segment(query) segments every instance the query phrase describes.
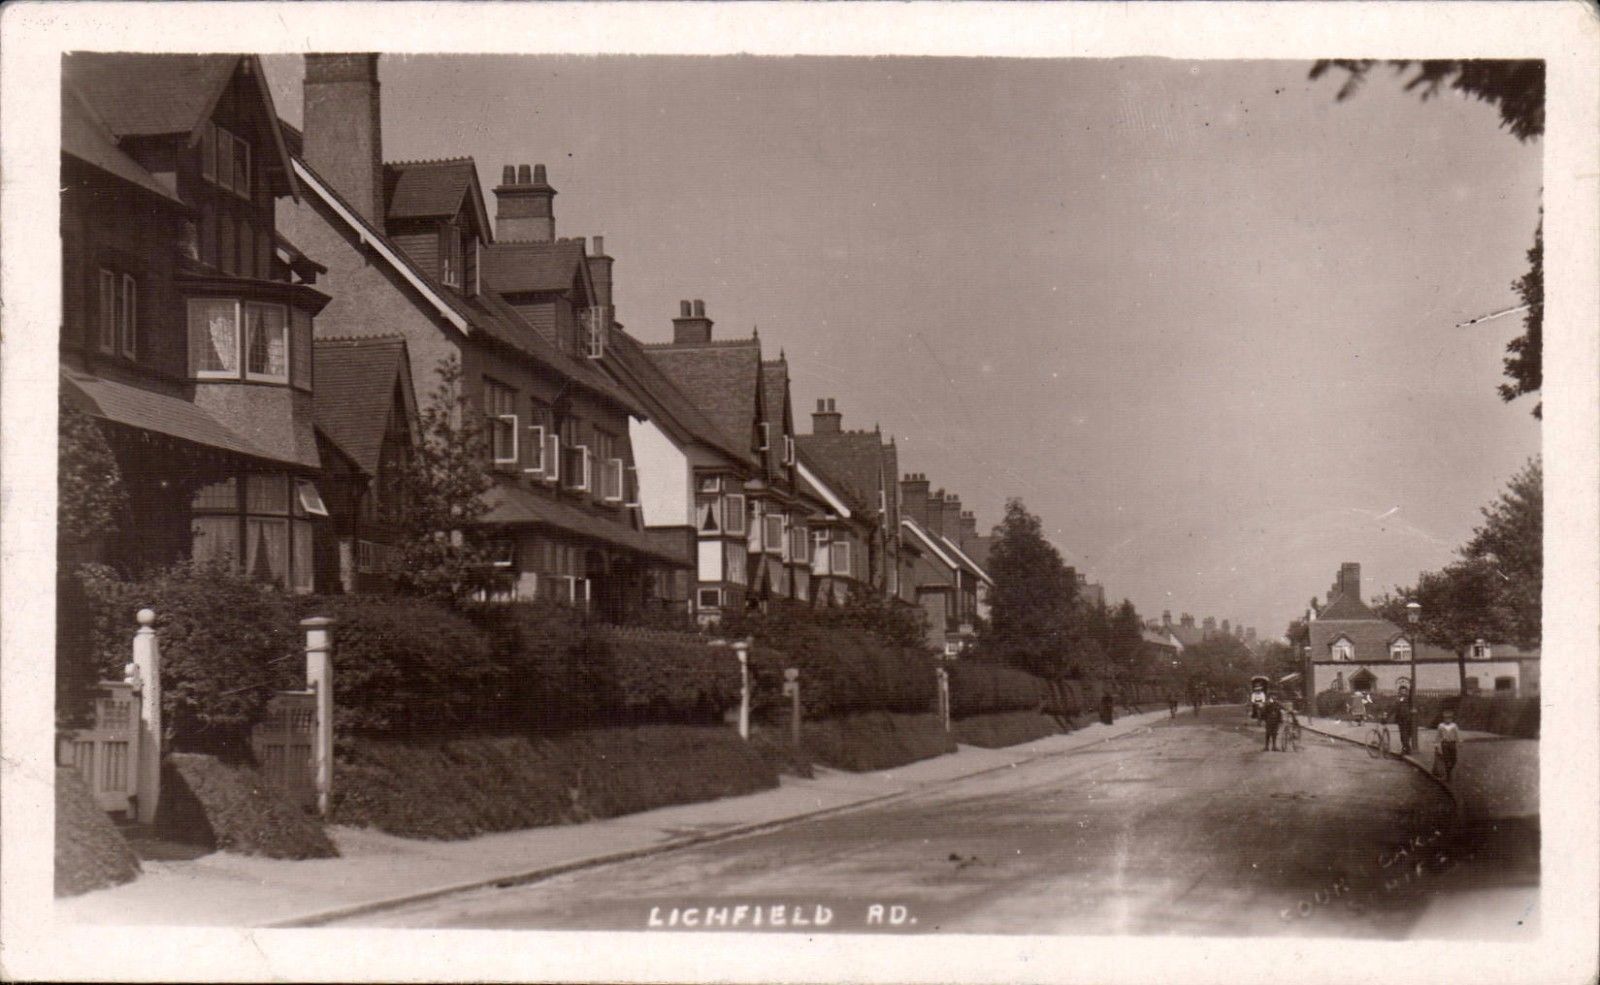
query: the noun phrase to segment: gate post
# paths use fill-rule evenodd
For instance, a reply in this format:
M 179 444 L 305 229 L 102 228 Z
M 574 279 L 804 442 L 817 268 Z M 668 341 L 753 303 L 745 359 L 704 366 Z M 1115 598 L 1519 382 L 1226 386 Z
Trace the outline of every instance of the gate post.
M 793 745 L 798 749 L 801 744 L 801 718 L 802 710 L 800 696 L 799 669 L 795 668 L 787 668 L 784 673 L 783 693 L 791 698 L 791 732 Z
M 938 704 L 939 712 L 944 730 L 948 732 L 951 730 L 951 715 L 949 681 L 949 671 L 943 667 L 936 667 Z
M 135 615 L 139 626 L 134 636 L 131 681 L 139 687 L 138 719 L 135 727 L 137 751 L 135 790 L 138 822 L 148 824 L 154 822 L 160 795 L 162 728 L 161 714 L 162 708 L 161 663 L 158 641 L 153 626 L 155 615 L 151 609 L 143 608 Z
M 319 815 L 327 816 L 332 783 L 334 697 L 333 690 L 332 646 L 329 628 L 335 621 L 328 617 L 316 616 L 302 620 L 300 624 L 306 631 L 306 666 L 307 686 L 315 696 L 316 724 L 312 747 L 313 772 Z
M 752 692 L 749 667 L 748 663 L 750 640 L 739 640 L 732 644 L 740 664 L 741 676 L 741 699 L 739 713 L 739 733 L 742 739 L 749 740 Z

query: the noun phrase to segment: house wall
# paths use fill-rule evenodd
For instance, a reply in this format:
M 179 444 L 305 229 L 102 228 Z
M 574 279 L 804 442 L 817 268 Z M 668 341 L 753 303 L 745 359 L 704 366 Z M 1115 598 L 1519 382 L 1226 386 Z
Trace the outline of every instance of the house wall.
M 1350 690 L 1352 678 L 1364 668 L 1376 676 L 1375 691 L 1388 693 L 1396 691 L 1400 680 L 1411 675 L 1410 663 L 1384 661 L 1354 662 L 1313 661 L 1313 668 L 1316 694 L 1331 689 Z M 1487 694 L 1495 692 L 1496 678 L 1507 677 L 1513 678 L 1512 696 L 1537 696 L 1539 688 L 1538 660 L 1470 660 L 1466 661 L 1466 673 L 1469 683 L 1476 677 L 1480 692 Z M 1456 693 L 1460 685 L 1458 664 L 1454 661 L 1419 661 L 1416 666 L 1417 687 L 1421 692 L 1438 691 Z
M 640 501 L 646 526 L 673 526 L 693 523 L 693 473 L 688 455 L 652 422 L 629 419 L 629 432 L 636 461 Z

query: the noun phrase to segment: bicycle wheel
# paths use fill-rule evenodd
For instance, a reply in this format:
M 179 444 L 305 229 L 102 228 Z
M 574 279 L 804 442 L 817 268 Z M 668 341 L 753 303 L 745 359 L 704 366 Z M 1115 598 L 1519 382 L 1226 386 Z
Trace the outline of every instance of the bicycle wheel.
M 1385 742 L 1386 737 L 1380 729 L 1374 729 L 1368 734 L 1367 750 L 1370 757 L 1375 759 L 1380 758 L 1386 753 Z

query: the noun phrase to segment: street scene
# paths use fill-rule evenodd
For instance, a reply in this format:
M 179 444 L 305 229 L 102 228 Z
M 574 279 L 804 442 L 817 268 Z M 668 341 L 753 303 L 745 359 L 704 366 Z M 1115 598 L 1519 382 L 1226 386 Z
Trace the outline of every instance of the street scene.
M 255 54 L 72 51 L 61 57 L 59 386 L 55 598 L 54 917 L 72 927 L 372 928 L 716 934 L 1191 938 L 1536 943 L 1559 902 L 1541 896 L 1541 727 L 1544 704 L 1544 61 L 466 55 L 280 50 Z

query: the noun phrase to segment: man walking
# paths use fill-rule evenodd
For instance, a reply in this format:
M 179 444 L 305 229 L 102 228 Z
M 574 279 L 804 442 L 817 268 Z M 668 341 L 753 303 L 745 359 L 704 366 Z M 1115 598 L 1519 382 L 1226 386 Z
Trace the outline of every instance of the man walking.
M 1279 750 L 1277 739 L 1283 719 L 1283 709 L 1275 696 L 1267 696 L 1262 712 L 1266 734 L 1264 751 L 1270 751 Z
M 1169 692 L 1167 696 L 1169 707 L 1169 719 L 1175 720 L 1179 703 L 1178 699 L 1174 693 Z
M 1398 698 L 1395 708 L 1395 716 L 1399 729 L 1401 745 L 1401 755 L 1411 755 L 1415 748 L 1414 730 L 1415 724 L 1415 716 L 1409 689 L 1403 688 L 1398 691 Z

